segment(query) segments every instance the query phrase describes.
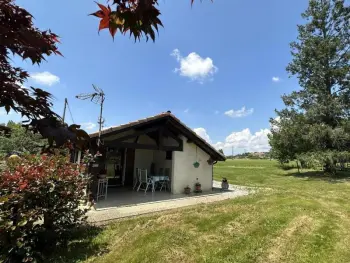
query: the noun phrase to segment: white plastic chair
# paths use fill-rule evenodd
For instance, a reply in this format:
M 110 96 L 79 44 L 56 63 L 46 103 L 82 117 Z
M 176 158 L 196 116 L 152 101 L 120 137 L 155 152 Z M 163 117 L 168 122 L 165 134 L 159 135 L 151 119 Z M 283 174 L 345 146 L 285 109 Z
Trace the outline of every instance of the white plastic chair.
M 147 173 L 147 169 L 140 169 L 139 172 L 140 177 L 139 178 L 139 183 L 140 183 L 138 188 L 137 191 L 142 190 L 146 191 L 144 192 L 146 193 L 150 185 L 152 186 L 152 191 L 154 191 L 153 187 L 153 183 L 152 179 L 148 177 Z M 141 188 L 141 186 L 145 186 L 145 188 Z
M 136 172 L 133 177 L 133 185 L 134 183 L 133 187 L 133 191 L 136 187 L 137 189 L 137 185 L 139 184 L 140 173 L 140 169 L 138 168 L 136 168 Z
M 165 168 L 164 170 L 164 174 L 161 174 L 168 177 L 168 179 L 164 180 L 163 180 L 159 182 L 161 186 L 160 190 L 161 192 L 164 187 L 166 192 L 169 187 L 170 190 L 170 168 Z
M 99 179 L 98 182 L 97 200 L 97 203 L 100 198 L 108 199 L 107 198 L 108 183 L 108 179 Z

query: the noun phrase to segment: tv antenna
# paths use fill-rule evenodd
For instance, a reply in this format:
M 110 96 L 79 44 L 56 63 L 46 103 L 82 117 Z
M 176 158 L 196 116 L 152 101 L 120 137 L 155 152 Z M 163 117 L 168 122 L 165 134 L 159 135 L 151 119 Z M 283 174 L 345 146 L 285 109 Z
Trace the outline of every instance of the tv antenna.
M 101 146 L 99 145 L 102 144 L 100 137 L 101 137 L 101 133 L 103 125 L 105 121 L 103 117 L 102 118 L 103 110 L 103 105 L 105 98 L 105 94 L 102 89 L 99 88 L 93 84 L 92 83 L 93 89 L 96 91 L 93 93 L 85 93 L 77 95 L 76 98 L 82 100 L 86 100 L 90 99 L 93 103 L 101 105 L 100 106 L 100 114 L 98 120 L 99 127 L 99 131 L 97 143 L 97 146 Z

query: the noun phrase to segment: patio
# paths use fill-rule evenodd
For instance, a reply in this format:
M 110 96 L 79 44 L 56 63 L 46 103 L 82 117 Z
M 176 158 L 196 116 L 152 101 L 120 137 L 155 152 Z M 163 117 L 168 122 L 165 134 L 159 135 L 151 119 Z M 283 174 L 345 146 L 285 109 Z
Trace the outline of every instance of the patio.
M 107 199 L 102 199 L 98 201 L 95 205 L 95 210 L 105 209 L 123 206 L 127 206 L 145 203 L 152 202 L 162 201 L 172 199 L 180 198 L 186 195 L 174 195 L 169 192 L 165 191 L 160 191 L 158 190 L 154 192 L 148 191 L 145 195 L 145 192 L 140 190 L 140 191 L 133 190 L 123 187 L 118 188 L 109 188 L 108 191 Z
M 240 186 L 230 185 L 230 190 L 222 192 L 219 188 L 220 182 L 213 182 L 214 189 L 210 192 L 204 192 L 200 194 L 193 194 L 189 195 L 181 194 L 172 194 L 168 192 L 161 192 L 157 191 L 153 193 L 148 191 L 145 196 L 144 192 L 139 192 L 122 189 L 125 191 L 111 191 L 111 198 L 107 197 L 107 200 L 101 200 L 95 205 L 96 210 L 90 210 L 88 213 L 88 221 L 92 223 L 104 224 L 111 220 L 140 215 L 163 211 L 195 205 L 209 203 L 231 199 L 247 195 L 256 190 Z

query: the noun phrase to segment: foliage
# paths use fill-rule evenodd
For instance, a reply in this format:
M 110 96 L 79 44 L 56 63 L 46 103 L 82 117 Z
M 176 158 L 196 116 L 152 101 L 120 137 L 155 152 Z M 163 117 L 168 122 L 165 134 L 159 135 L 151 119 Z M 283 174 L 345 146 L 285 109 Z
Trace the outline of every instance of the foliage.
M 225 155 L 223 151 L 223 149 L 219 149 L 218 151 L 223 155 Z
M 30 155 L 20 158 L 9 159 L 7 165 L 7 169 L 1 173 L 0 178 L 0 258 L 9 260 L 8 262 L 31 262 L 32 259 L 40 259 L 46 249 L 57 244 L 64 239 L 65 234 L 78 225 L 84 223 L 86 210 L 79 208 L 80 204 L 84 197 L 84 192 L 87 185 L 87 179 L 80 175 L 80 167 L 71 163 L 61 154 L 48 156 L 44 155 Z
M 9 121 L 7 127 L 11 128 L 11 136 L 4 136 L 0 135 L 0 153 L 7 154 L 14 151 L 24 153 L 39 153 L 44 146 L 45 142 L 40 135 L 25 131 L 27 130 L 20 124 Z
M 348 151 L 324 151 L 322 152 L 311 152 L 303 153 L 297 156 L 297 160 L 302 164 L 302 168 L 307 167 L 305 168 L 310 168 L 317 169 L 321 167 L 325 169 L 329 169 L 326 171 L 335 174 L 337 169 L 336 163 L 342 164 L 348 162 L 350 159 L 350 152 Z
M 89 135 L 84 130 L 80 129 L 80 125 L 73 124 L 68 126 L 55 118 L 56 117 L 50 118 L 45 118 L 38 120 L 34 119 L 28 124 L 24 126 L 28 129 L 34 132 L 39 132 L 44 138 L 48 138 L 49 148 L 52 147 L 54 142 L 56 147 L 60 147 L 64 145 L 68 141 L 72 143 L 74 147 L 79 149 L 83 149 L 87 147 L 90 140 Z
M 287 71 L 298 78 L 301 89 L 290 94 L 282 96 L 286 108 L 277 112 L 278 119 L 271 120 L 272 128 L 270 138 L 273 155 L 283 163 L 309 153 L 318 161 L 323 163 L 325 171 L 331 172 L 337 161 L 338 152 L 348 151 L 350 143 L 350 72 L 350 7 L 342 0 L 310 0 L 308 9 L 301 16 L 307 20 L 306 24 L 298 26 L 299 33 L 298 40 L 291 44 L 293 60 L 287 67 Z
M 157 7 L 159 0 L 113 0 L 111 5 L 116 5 L 116 7 L 113 11 L 109 5 L 107 6 L 97 3 L 100 9 L 91 15 L 95 16 L 101 19 L 99 25 L 99 31 L 103 29 L 108 29 L 113 38 L 118 31 L 124 35 L 128 32 L 134 36 L 135 41 L 140 39 L 140 38 L 145 35 L 147 42 L 150 37 L 155 42 L 155 33 L 158 32 L 158 27 L 163 25 L 159 17 L 161 13 Z M 191 0 L 192 5 L 195 0 Z
M 51 109 L 52 104 L 50 100 L 51 94 L 36 88 L 27 89 L 20 87 L 28 78 L 28 73 L 21 68 L 13 66 L 10 60 L 10 53 L 18 56 L 24 59 L 30 59 L 33 64 L 39 64 L 45 59 L 44 55 L 61 54 L 57 49 L 58 36 L 50 31 L 41 31 L 33 26 L 32 15 L 24 9 L 14 4 L 14 0 L 2 0 L 0 3 L 0 27 L 1 31 L 0 38 L 0 84 L 1 88 L 0 99 L 0 107 L 4 107 L 8 113 L 11 109 L 29 118 L 35 118 L 51 116 L 55 115 Z
M 58 36 L 50 31 L 42 31 L 35 27 L 32 22 L 33 18 L 29 12 L 15 4 L 13 0 L 2 0 L 0 3 L 0 30 L 1 28 L 0 41 L 0 107 L 4 107 L 7 113 L 12 110 L 19 113 L 31 120 L 28 126 L 35 132 L 39 132 L 43 137 L 49 139 L 49 145 L 53 146 L 54 140 L 58 148 L 71 138 L 78 145 L 86 144 L 88 135 L 83 131 L 77 129 L 81 126 L 75 125 L 67 128 L 58 115 L 51 110 L 52 105 L 51 98 L 51 94 L 38 88 L 30 87 L 30 89 L 23 88 L 22 84 L 26 81 L 29 76 L 27 72 L 20 68 L 14 66 L 11 62 L 10 54 L 20 56 L 23 60 L 28 59 L 34 64 L 39 64 L 48 56 L 55 54 L 61 55 L 56 45 L 59 41 Z

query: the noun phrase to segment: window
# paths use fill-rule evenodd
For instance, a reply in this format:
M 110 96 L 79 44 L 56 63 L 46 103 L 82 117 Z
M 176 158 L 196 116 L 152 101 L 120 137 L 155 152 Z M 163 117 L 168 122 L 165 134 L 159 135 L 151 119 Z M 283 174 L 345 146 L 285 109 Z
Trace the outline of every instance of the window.
M 166 160 L 172 160 L 172 151 L 166 151 Z

